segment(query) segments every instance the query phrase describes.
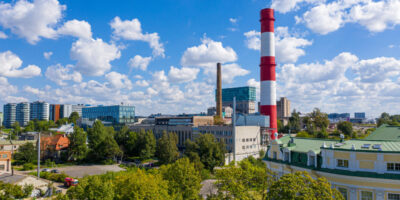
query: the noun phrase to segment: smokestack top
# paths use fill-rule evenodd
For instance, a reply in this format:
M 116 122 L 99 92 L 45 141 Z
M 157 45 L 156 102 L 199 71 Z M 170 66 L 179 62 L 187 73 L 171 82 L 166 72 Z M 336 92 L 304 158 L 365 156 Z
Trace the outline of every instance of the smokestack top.
M 261 30 L 262 34 L 264 32 L 274 32 L 274 24 L 273 22 L 275 21 L 274 14 L 274 10 L 270 8 L 266 8 L 266 9 L 261 10 L 260 14 Z

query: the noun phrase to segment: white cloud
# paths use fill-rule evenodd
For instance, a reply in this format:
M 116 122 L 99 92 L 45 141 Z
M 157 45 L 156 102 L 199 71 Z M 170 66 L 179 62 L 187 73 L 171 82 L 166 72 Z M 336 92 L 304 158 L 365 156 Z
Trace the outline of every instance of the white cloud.
M 327 3 L 320 3 L 304 13 L 302 17 L 296 17 L 297 23 L 303 23 L 314 32 L 324 35 L 337 30 L 347 23 L 357 23 L 364 27 L 371 32 L 380 32 L 400 24 L 400 15 L 397 13 L 400 8 L 400 0 L 384 0 L 380 1 L 362 0 L 347 0 L 345 1 L 334 1 Z
M 312 44 L 312 41 L 306 40 L 307 39 L 297 37 L 289 33 L 288 27 L 277 27 L 275 33 L 275 44 L 276 58 L 278 62 L 289 63 L 293 63 L 297 62 L 298 58 L 305 55 L 305 50 L 301 49 Z M 246 40 L 245 42 L 247 47 L 254 50 L 259 50 L 261 45 L 260 36 L 260 32 L 254 30 L 244 33 Z
M 196 68 L 190 68 L 184 67 L 180 69 L 172 66 L 171 65 L 170 70 L 168 76 L 168 77 L 171 82 L 180 83 L 192 81 L 196 79 L 197 77 L 198 72 L 199 74 L 200 69 Z
M 137 79 L 142 79 L 144 78 L 140 75 L 135 75 L 134 78 Z
M 111 26 L 113 30 L 113 35 L 117 38 L 121 38 L 127 40 L 135 40 L 148 42 L 150 46 L 153 50 L 153 55 L 156 56 L 160 56 L 164 57 L 164 52 L 165 50 L 163 45 L 160 41 L 160 36 L 159 38 L 158 33 L 146 33 L 144 34 L 142 33 L 141 24 L 139 20 L 135 18 L 130 21 L 126 20 L 122 21 L 117 15 L 110 23 Z
M 34 88 L 30 86 L 25 86 L 24 89 L 24 91 L 35 95 L 45 95 L 45 92 L 40 90 L 41 89 Z
M 362 82 L 369 82 L 374 83 L 382 81 L 384 81 L 393 77 L 397 77 L 400 73 L 400 61 L 393 58 L 381 57 L 365 60 L 360 61 L 359 64 L 353 67 L 353 72 L 357 74 Z
M 146 80 L 137 80 L 135 83 L 135 85 L 142 87 L 146 87 L 150 85 L 149 84 Z
M 239 76 L 244 76 L 250 73 L 248 70 L 241 68 L 241 66 L 235 63 L 230 63 L 232 64 L 225 64 L 221 66 L 222 74 L 222 82 L 225 83 L 229 84 L 233 82 L 234 78 L 238 77 Z M 216 79 L 216 67 L 210 67 L 203 70 L 206 75 L 208 75 L 208 82 L 210 83 L 214 83 Z
M 128 63 L 128 64 L 131 68 L 135 68 L 140 69 L 144 71 L 146 70 L 151 60 L 151 57 L 143 57 L 139 55 L 135 55 L 134 58 L 131 58 Z
M 202 44 L 201 45 L 188 48 L 184 53 L 181 59 L 181 65 L 185 67 L 188 66 L 199 66 L 204 67 L 215 66 L 217 62 L 224 63 L 229 62 L 233 62 L 237 60 L 237 55 L 235 51 L 230 47 L 224 47 L 222 43 L 214 41 L 205 37 L 201 40 Z
M 62 27 L 61 27 L 57 30 L 58 34 L 64 35 L 68 35 L 73 36 L 78 38 L 87 39 L 91 39 L 92 37 L 91 26 L 89 23 L 85 21 L 81 21 L 74 19 L 75 20 L 71 20 L 64 23 Z
M 0 39 L 7 39 L 8 37 L 4 32 L 0 31 Z
M 106 80 L 110 83 L 112 87 L 119 89 L 125 88 L 130 90 L 131 88 L 132 90 L 132 83 L 126 75 L 118 73 L 113 71 L 105 75 Z
M 25 38 L 29 43 L 34 44 L 39 41 L 41 37 L 46 38 L 55 39 L 57 36 L 56 30 L 55 32 L 54 27 L 62 18 L 62 13 L 66 8 L 66 6 L 62 5 L 56 0 L 35 0 L 31 2 L 23 0 L 18 0 L 14 3 L 0 3 L 0 25 L 7 29 L 10 29 L 12 33 L 16 34 L 20 37 Z
M 112 68 L 110 62 L 116 59 L 119 59 L 121 55 L 119 48 L 114 44 L 109 44 L 103 41 L 103 40 L 99 38 L 95 39 L 86 40 L 80 39 L 72 44 L 71 53 L 71 58 L 76 61 L 77 59 L 76 70 L 86 75 L 96 76 L 100 76 L 104 74 Z
M 237 23 L 237 19 L 235 18 L 229 18 L 229 20 L 232 24 L 236 24 Z
M 44 52 L 43 55 L 45 59 L 49 60 L 50 58 L 53 54 L 53 52 L 49 51 L 51 52 Z
M 20 68 L 22 64 L 22 60 L 16 55 L 10 51 L 0 52 L 0 76 L 13 77 L 26 78 L 30 78 L 35 76 L 39 76 L 41 72 L 41 70 L 38 66 L 34 65 L 29 65 L 21 70 Z
M 79 72 L 75 71 L 73 71 L 73 67 L 75 66 L 69 65 L 68 65 L 64 67 L 60 64 L 56 64 L 58 65 L 49 66 L 46 71 L 45 74 L 46 77 L 50 80 L 61 86 L 65 86 L 68 84 L 64 81 L 68 81 L 70 80 L 78 83 L 82 81 L 82 76 Z

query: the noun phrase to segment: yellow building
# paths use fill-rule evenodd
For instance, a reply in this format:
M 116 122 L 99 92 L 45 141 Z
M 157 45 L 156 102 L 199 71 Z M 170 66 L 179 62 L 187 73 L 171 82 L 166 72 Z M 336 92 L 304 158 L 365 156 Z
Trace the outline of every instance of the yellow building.
M 327 178 L 330 183 L 341 192 L 346 199 L 355 200 L 400 200 L 400 127 L 386 126 L 384 125 L 379 128 L 367 138 L 362 140 L 349 140 L 345 141 L 308 138 L 293 138 L 286 136 L 271 142 L 265 159 L 264 160 L 269 168 L 280 176 L 287 173 L 292 173 L 298 171 L 308 171 L 314 178 L 321 177 Z

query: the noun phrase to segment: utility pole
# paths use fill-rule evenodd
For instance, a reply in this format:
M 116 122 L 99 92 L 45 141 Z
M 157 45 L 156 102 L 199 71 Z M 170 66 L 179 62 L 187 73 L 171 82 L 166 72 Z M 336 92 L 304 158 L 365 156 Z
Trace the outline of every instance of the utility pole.
M 37 165 L 37 178 L 39 181 L 40 175 L 40 132 L 38 132 L 38 142 L 37 147 L 38 151 L 37 154 L 38 152 Z
M 232 123 L 232 127 L 233 143 L 234 141 L 233 148 L 233 159 L 235 163 L 236 161 L 236 132 L 235 130 L 236 126 L 236 98 L 234 95 L 233 100 L 233 112 Z

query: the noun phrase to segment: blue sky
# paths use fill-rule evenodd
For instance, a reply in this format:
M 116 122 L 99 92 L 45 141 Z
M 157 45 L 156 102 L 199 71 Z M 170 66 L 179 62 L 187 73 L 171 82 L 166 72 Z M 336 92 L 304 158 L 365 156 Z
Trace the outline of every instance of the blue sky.
M 18 0 L 14 1 L 0 1 L 0 103 L 41 100 L 55 103 L 116 104 L 122 102 L 136 105 L 138 116 L 154 113 L 184 113 L 203 112 L 214 104 L 215 62 L 223 62 L 223 88 L 247 85 L 259 87 L 259 11 L 268 6 L 275 8 L 276 24 L 277 79 L 278 83 L 277 96 L 287 96 L 292 102 L 292 108 L 308 113 L 316 106 L 327 112 L 366 112 L 368 117 L 374 117 L 385 111 L 392 114 L 399 113 L 400 87 L 400 19 L 400 0 L 384 0 L 380 1 L 364 0 L 274 0 L 270 1 L 254 0 L 221 1 L 187 0 L 169 1 L 165 0 L 153 1 L 106 1 Z

